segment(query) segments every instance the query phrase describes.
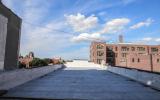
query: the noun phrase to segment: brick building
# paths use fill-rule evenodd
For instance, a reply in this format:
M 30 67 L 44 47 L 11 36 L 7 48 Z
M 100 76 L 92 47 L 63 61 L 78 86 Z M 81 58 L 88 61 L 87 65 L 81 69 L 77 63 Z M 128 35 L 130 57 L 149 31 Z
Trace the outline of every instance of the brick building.
M 52 63 L 53 65 L 56 64 L 60 64 L 62 60 L 61 57 L 56 57 L 52 59 Z
M 31 68 L 30 63 L 34 58 L 34 53 L 33 52 L 29 52 L 29 54 L 24 57 L 22 56 L 19 57 L 19 61 L 20 63 L 25 65 L 27 69 L 28 68 Z
M 101 64 L 103 60 L 105 63 L 106 64 L 114 66 L 118 66 L 130 68 L 133 68 L 147 71 L 160 72 L 160 45 L 146 45 L 138 44 L 126 43 L 122 43 L 108 44 L 104 42 L 92 42 L 90 48 L 90 59 L 92 62 L 100 64 Z

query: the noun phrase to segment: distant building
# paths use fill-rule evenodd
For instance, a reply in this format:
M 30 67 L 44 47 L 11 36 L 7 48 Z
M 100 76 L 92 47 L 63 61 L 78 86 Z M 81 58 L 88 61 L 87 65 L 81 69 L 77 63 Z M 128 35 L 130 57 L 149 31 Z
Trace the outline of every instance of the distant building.
M 24 57 L 22 56 L 19 57 L 19 62 L 22 64 L 26 66 L 26 68 L 31 68 L 30 63 L 34 58 L 34 54 L 35 53 L 31 52 L 29 54 Z
M 90 48 L 90 60 L 95 63 L 101 64 L 103 60 L 106 64 L 114 66 L 120 66 L 122 67 L 133 68 L 148 71 L 156 72 L 160 72 L 160 45 L 143 45 L 139 44 L 125 43 L 121 43 L 109 44 L 101 42 L 92 42 Z
M 62 60 L 61 57 L 55 57 L 57 58 L 53 58 L 52 61 L 53 64 L 57 64 L 61 63 Z
M 10 70 L 18 68 L 18 64 L 19 48 L 20 40 L 21 26 L 21 22 L 22 22 L 21 18 L 20 18 L 12 12 L 12 11 L 2 4 L 1 0 L 0 1 L 0 70 Z

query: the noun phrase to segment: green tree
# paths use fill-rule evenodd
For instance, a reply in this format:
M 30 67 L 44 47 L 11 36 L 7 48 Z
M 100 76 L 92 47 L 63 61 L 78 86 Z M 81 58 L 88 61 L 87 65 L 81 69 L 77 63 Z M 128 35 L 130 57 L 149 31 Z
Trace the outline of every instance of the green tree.
M 21 68 L 25 68 L 27 66 L 19 61 L 18 65 L 20 69 Z
M 61 60 L 60 63 L 61 64 L 65 64 L 67 62 L 65 60 Z
M 36 67 L 47 66 L 48 65 L 47 62 L 46 62 L 43 60 L 39 58 L 34 58 L 30 63 L 31 66 Z
M 52 63 L 52 60 L 48 58 L 44 58 L 46 59 L 42 59 L 48 64 Z

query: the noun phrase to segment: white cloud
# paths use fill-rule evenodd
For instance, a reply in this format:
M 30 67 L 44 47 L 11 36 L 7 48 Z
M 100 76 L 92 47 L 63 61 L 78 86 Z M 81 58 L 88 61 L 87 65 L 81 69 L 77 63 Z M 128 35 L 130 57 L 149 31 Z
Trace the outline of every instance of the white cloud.
M 143 38 L 142 41 L 150 41 L 154 39 L 150 37 L 145 37 L 147 38 Z
M 20 50 L 22 55 L 24 55 L 28 53 L 29 51 L 33 51 L 36 55 L 38 57 L 48 57 L 61 56 L 67 59 L 68 58 L 75 58 L 75 55 L 80 58 L 88 58 L 88 53 L 87 51 L 88 49 L 82 47 L 81 49 L 77 51 L 77 49 L 74 51 L 72 50 L 68 52 L 63 50 L 70 48 L 71 46 L 78 45 L 73 42 L 70 41 L 70 38 L 73 36 L 72 33 L 66 33 L 55 31 L 56 30 L 62 30 L 64 31 L 69 27 L 64 25 L 65 22 L 63 18 L 56 18 L 52 20 L 48 21 L 46 21 L 46 17 L 48 12 L 48 8 L 50 7 L 50 2 L 46 1 L 36 0 L 24 0 L 26 1 L 18 0 L 9 0 L 8 4 L 7 2 L 5 3 L 12 9 L 14 8 L 16 12 L 23 12 L 20 16 L 22 17 L 23 21 L 22 31 L 21 46 L 20 45 L 21 50 Z M 88 29 L 92 28 L 92 24 L 94 26 L 97 22 L 98 21 L 96 17 L 95 16 L 91 16 L 87 17 L 82 18 L 83 23 L 81 24 L 83 25 L 88 25 L 82 28 L 84 29 Z M 17 9 L 16 4 L 15 6 L 15 1 L 21 1 L 23 5 L 23 6 L 21 10 Z M 80 56 L 77 54 L 80 54 L 81 53 L 85 55 Z M 79 17 L 83 17 L 83 15 L 79 15 Z M 73 53 L 76 54 L 72 56 Z M 7 0 L 3 0 L 6 1 L 8 1 Z M 45 24 L 40 24 L 43 23 Z M 43 3 L 43 7 L 42 5 Z
M 95 27 L 98 21 L 98 18 L 93 15 L 92 15 L 88 17 L 85 16 L 79 13 L 76 15 L 68 15 L 70 16 L 67 15 L 65 16 L 67 20 L 67 23 L 73 27 L 74 31 L 79 32 L 85 31 L 94 27 Z
M 70 42 L 69 38 L 71 38 L 71 34 L 65 34 L 59 31 L 59 32 L 54 30 L 65 30 L 66 26 L 63 24 L 65 23 L 63 19 L 64 18 L 58 18 L 48 21 L 46 21 L 46 17 L 48 16 L 48 10 L 51 5 L 54 6 L 47 0 L 23 0 L 4 0 L 5 4 L 12 9 L 14 9 L 16 13 L 23 12 L 20 16 L 22 17 L 23 21 L 22 31 L 21 38 L 21 42 L 20 51 L 22 55 L 24 55 L 31 51 L 35 52 L 37 57 L 53 57 L 55 53 L 56 52 L 64 49 L 73 44 L 74 43 Z M 15 2 L 17 3 L 21 2 L 23 5 L 21 9 L 22 10 L 16 9 L 20 7 L 18 5 L 16 8 Z M 42 24 L 39 23 L 44 23 Z
M 23 54 L 25 54 L 30 51 L 39 52 L 38 55 L 42 57 L 44 55 L 40 55 L 45 53 L 48 57 L 53 56 L 49 53 L 53 53 L 52 54 L 58 50 L 63 49 L 71 45 L 72 45 L 74 44 L 70 42 L 69 38 L 71 38 L 71 34 L 66 34 L 62 32 L 58 31 L 55 30 L 65 29 L 64 22 L 53 21 L 53 22 L 48 23 L 42 27 L 35 27 L 37 28 L 33 27 L 36 28 L 26 35 L 27 36 L 27 40 L 25 40 L 25 41 L 21 46 L 22 55 Z
M 12 9 L 17 13 L 22 17 L 24 24 L 23 22 L 21 45 L 21 50 L 22 56 L 30 51 L 31 51 L 35 52 L 37 57 L 48 57 L 61 56 L 66 58 L 87 58 L 88 56 L 89 50 L 88 46 L 84 47 L 81 45 L 77 45 L 80 46 L 78 50 L 70 50 L 70 46 L 71 47 L 78 44 L 74 43 L 75 42 L 88 41 L 98 40 L 102 40 L 105 38 L 98 32 L 92 32 L 94 30 L 91 30 L 92 34 L 91 32 L 83 33 L 93 28 L 95 28 L 98 23 L 98 19 L 97 17 L 93 15 L 89 16 L 86 16 L 80 13 L 92 13 L 96 11 L 99 11 L 105 8 L 108 8 L 120 5 L 123 3 L 118 3 L 116 2 L 107 4 L 104 2 L 100 2 L 96 0 L 92 1 L 87 1 L 83 3 L 85 5 L 79 5 L 79 3 L 74 7 L 72 7 L 68 9 L 61 9 L 61 13 L 59 16 L 57 13 L 57 9 L 55 12 L 52 10 L 49 8 L 55 4 L 53 0 L 50 4 L 50 0 L 2 0 Z M 104 31 L 101 33 L 115 33 L 120 31 L 124 29 L 124 26 L 128 24 L 130 20 L 126 18 L 121 18 L 117 19 L 114 19 L 106 23 L 105 27 L 102 30 Z M 60 16 L 65 13 L 64 12 L 67 14 L 78 12 L 82 12 L 75 15 L 69 15 L 65 16 L 69 25 L 71 25 L 74 30 L 74 31 L 79 32 L 84 32 L 76 36 L 72 37 L 74 35 L 72 34 L 65 34 L 60 32 L 54 31 L 54 29 L 59 30 L 64 30 L 69 27 L 64 25 L 65 21 L 64 21 L 60 18 L 49 16 L 49 14 L 54 13 L 56 13 L 59 17 Z M 102 16 L 106 16 L 108 15 L 103 12 L 99 13 Z M 26 21 L 27 21 L 33 24 L 34 25 L 27 24 Z M 40 25 L 41 27 L 37 27 L 37 25 Z M 73 42 L 69 41 L 70 38 Z M 84 43 L 88 45 L 88 42 Z
M 150 26 L 153 22 L 153 20 L 149 18 L 147 20 L 140 22 L 130 27 L 130 29 L 136 29 L 146 26 L 146 27 Z
M 94 40 L 98 41 L 103 40 L 103 37 L 98 33 L 94 33 L 90 34 L 86 33 L 82 33 L 77 36 L 72 37 L 71 40 L 72 42 L 76 42 L 89 41 L 94 41 Z
M 156 42 L 160 42 L 160 38 L 156 38 L 155 40 Z
M 130 22 L 130 19 L 126 18 L 116 18 L 118 19 L 113 19 L 107 22 L 106 23 L 104 27 L 100 32 L 101 34 L 108 33 L 116 33 L 122 31 L 126 25 Z
M 91 41 L 100 41 L 108 39 L 105 37 L 105 39 L 102 35 L 101 37 L 101 34 L 110 33 L 116 33 L 122 31 L 126 25 L 130 22 L 130 20 L 126 18 L 116 18 L 118 19 L 113 19 L 110 21 L 106 22 L 105 26 L 103 26 L 105 27 L 99 30 L 101 31 L 89 33 L 82 33 L 77 36 L 72 37 L 71 40 L 72 42 L 76 42 Z
M 159 45 L 160 41 L 160 38 L 147 37 L 145 37 L 141 39 L 135 42 L 137 42 L 137 43 L 150 44 L 157 44 L 158 43 Z

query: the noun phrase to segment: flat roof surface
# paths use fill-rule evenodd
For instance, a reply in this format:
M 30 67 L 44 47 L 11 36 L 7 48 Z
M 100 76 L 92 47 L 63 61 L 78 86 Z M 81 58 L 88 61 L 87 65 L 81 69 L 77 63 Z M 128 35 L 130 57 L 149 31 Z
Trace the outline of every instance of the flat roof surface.
M 51 99 L 77 99 L 98 100 L 159 100 L 160 98 L 160 92 L 144 86 L 136 82 L 129 79 L 112 73 L 105 70 L 100 69 L 99 67 L 93 67 L 95 66 L 91 67 L 69 67 L 62 70 L 56 71 L 58 72 L 53 72 L 45 76 L 29 82 L 22 85 L 14 88 L 10 90 L 9 91 L 5 96 L 6 97 L 13 97 L 34 98 L 40 98 L 46 99 L 44 98 Z

